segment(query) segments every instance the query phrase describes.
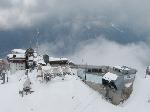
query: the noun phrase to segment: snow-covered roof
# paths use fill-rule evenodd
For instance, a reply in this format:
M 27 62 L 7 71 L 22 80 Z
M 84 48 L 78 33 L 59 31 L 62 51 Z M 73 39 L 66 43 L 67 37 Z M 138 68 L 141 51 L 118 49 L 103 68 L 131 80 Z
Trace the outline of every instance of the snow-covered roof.
M 43 61 L 45 60 L 40 60 L 39 59 L 38 64 L 42 64 L 46 65 L 47 64 Z
M 131 70 L 131 69 L 125 66 L 113 66 L 116 68 L 122 70 L 128 70 L 126 71 L 130 70 Z
M 117 79 L 118 76 L 116 74 L 108 72 L 109 73 L 106 73 L 103 77 L 103 79 L 110 81 L 109 82 L 113 80 L 113 81 Z
M 50 70 L 51 68 L 51 66 L 42 66 L 42 70 Z
M 122 69 L 122 67 L 117 65 L 118 66 L 113 66 L 118 69 Z
M 34 57 L 32 56 L 28 58 L 30 59 L 28 60 L 34 60 Z
M 13 54 L 17 54 L 15 53 L 19 54 L 23 54 L 27 51 L 26 50 L 20 49 L 14 49 L 11 51 Z
M 64 61 L 64 60 L 68 61 L 68 59 L 66 58 L 59 58 L 49 57 L 49 61 Z
M 15 58 L 13 57 L 18 58 L 25 58 L 25 54 L 8 54 L 7 57 L 10 58 Z
M 37 52 L 35 52 L 33 53 L 34 57 L 37 57 L 37 55 L 38 57 Z

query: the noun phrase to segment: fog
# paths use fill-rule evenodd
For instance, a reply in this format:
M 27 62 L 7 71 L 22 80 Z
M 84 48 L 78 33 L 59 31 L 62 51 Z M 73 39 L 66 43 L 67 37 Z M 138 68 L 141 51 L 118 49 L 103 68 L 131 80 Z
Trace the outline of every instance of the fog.
M 71 56 L 70 56 L 72 60 L 76 63 L 84 64 L 101 65 L 111 65 L 113 66 L 118 65 L 123 66 L 123 65 L 137 69 L 140 76 L 144 76 L 146 67 L 148 66 L 150 62 L 149 57 L 150 57 L 149 46 L 142 42 L 141 42 L 134 44 L 134 43 L 126 45 L 122 45 L 112 41 L 107 40 L 103 37 L 99 37 L 98 39 L 94 40 L 92 40 L 92 39 L 86 42 L 80 44 L 75 53 Z
M 70 59 L 73 62 L 77 64 L 81 64 L 100 65 L 107 65 L 114 66 L 118 65 L 122 66 L 124 65 L 129 67 L 134 68 L 138 70 L 138 75 L 141 75 L 139 76 L 144 77 L 146 68 L 150 63 L 150 58 L 149 60 L 150 54 L 149 50 L 150 46 L 144 42 L 131 43 L 123 45 L 111 40 L 106 39 L 104 36 L 100 36 L 95 39 L 91 39 L 83 42 L 78 43 L 78 47 L 76 48 L 74 53 L 67 55 L 69 54 L 66 54 L 59 56 L 54 53 L 58 52 L 62 52 L 59 49 L 65 45 L 62 43 L 61 42 L 54 45 L 50 44 L 44 44 L 41 46 L 40 47 L 40 52 L 43 54 L 49 54 L 49 56 L 62 57 L 66 57 Z

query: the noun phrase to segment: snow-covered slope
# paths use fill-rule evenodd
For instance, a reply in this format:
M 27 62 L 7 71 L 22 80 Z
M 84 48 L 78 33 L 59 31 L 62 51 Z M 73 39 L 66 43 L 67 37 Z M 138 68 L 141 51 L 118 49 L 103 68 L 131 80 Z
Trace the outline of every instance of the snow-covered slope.
M 32 85 L 32 87 L 35 92 L 26 96 L 22 97 L 18 94 L 19 90 L 22 86 L 23 79 L 24 81 L 25 79 L 23 71 L 18 73 L 10 76 L 9 78 L 9 82 L 3 85 L 0 85 L 0 112 L 102 112 L 141 112 L 141 111 L 145 112 L 149 112 L 150 110 L 150 103 L 148 103 L 148 99 L 150 98 L 150 91 L 149 87 L 150 83 L 150 77 L 145 78 L 141 78 L 137 77 L 134 86 L 134 90 L 132 95 L 131 96 L 125 103 L 118 106 L 115 106 L 104 100 L 100 94 L 90 88 L 86 85 L 76 76 L 68 76 L 70 75 L 65 76 L 65 80 L 61 80 L 61 78 L 57 77 L 50 82 L 46 84 L 47 83 L 41 83 L 36 80 L 35 75 L 36 71 L 30 74 Z

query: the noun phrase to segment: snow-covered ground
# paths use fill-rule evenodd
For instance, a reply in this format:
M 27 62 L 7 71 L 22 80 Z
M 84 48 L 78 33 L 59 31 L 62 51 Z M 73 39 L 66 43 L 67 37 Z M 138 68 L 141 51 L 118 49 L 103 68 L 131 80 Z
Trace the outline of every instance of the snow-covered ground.
M 23 98 L 19 95 L 19 91 L 22 87 L 22 83 L 25 79 L 24 73 L 23 72 L 19 72 L 17 73 L 9 76 L 9 82 L 0 86 L 0 112 L 102 112 L 142 112 L 140 111 L 146 112 L 150 112 L 150 103 L 148 103 L 148 99 L 150 99 L 150 91 L 149 87 L 150 83 L 150 77 L 145 78 L 137 77 L 135 81 L 133 94 L 131 96 L 125 103 L 118 106 L 115 106 L 104 100 L 101 95 L 97 92 L 93 90 L 86 85 L 76 76 L 75 75 L 71 76 L 69 75 L 65 76 L 65 80 L 61 80 L 61 78 L 57 77 L 51 81 L 47 83 L 41 83 L 35 78 L 36 76 L 36 72 L 31 73 L 30 76 L 32 84 L 32 87 L 35 92 L 26 96 L 26 94 Z

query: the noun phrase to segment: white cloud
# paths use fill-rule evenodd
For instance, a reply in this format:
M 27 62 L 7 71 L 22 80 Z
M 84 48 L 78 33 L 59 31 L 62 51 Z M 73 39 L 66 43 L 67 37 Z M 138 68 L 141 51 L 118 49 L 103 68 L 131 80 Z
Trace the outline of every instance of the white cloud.
M 120 65 L 124 65 L 138 69 L 142 76 L 143 75 L 144 77 L 146 66 L 150 63 L 149 59 L 150 55 L 149 50 L 149 46 L 144 43 L 140 43 L 134 44 L 134 43 L 126 45 L 122 45 L 112 41 L 107 40 L 102 37 L 99 38 L 95 40 L 91 40 L 87 42 L 81 43 L 80 47 L 77 50 L 71 57 L 71 59 L 77 63 L 87 64 L 100 65 L 113 65 L 111 66 Z
M 40 4 L 37 4 L 36 0 L 21 0 L 23 1 L 17 0 L 7 0 L 7 2 L 6 2 L 0 1 L 0 3 L 3 2 L 3 5 L 5 2 L 6 6 L 6 7 L 0 5 L 0 28 L 1 30 L 5 30 L 18 27 L 29 27 L 33 25 L 37 22 L 42 18 L 43 18 L 45 13 L 44 12 L 36 11 L 39 7 L 37 6 Z M 7 4 L 8 4 L 10 5 L 7 6 Z
M 54 17 L 61 20 L 62 19 L 68 18 L 77 19 L 76 17 L 83 18 L 88 20 L 92 22 L 91 17 L 96 18 L 97 18 L 98 23 L 102 23 L 100 25 L 104 24 L 105 20 L 106 20 L 111 23 L 112 22 L 116 24 L 122 25 L 130 28 L 134 31 L 139 32 L 149 32 L 150 26 L 149 22 L 150 18 L 150 13 L 149 15 L 150 7 L 149 8 L 150 1 L 148 0 L 96 0 L 91 0 L 93 1 L 87 0 L 37 0 L 1 0 L 0 3 L 0 29 L 14 28 L 17 27 L 29 27 L 42 22 L 46 20 L 48 23 L 52 16 L 53 17 Z M 99 17 L 104 17 L 104 19 L 99 19 Z M 80 21 L 83 22 L 85 21 Z

